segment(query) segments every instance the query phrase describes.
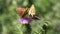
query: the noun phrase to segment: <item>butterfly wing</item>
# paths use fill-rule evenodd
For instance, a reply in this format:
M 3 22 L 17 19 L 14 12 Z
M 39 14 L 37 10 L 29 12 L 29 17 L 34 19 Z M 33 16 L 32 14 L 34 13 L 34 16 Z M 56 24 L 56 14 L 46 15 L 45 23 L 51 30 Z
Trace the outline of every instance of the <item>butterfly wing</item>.
M 32 5 L 28 13 L 30 15 L 33 17 L 34 14 L 35 16 L 35 9 L 34 5 Z
M 28 8 L 25 8 L 17 7 L 16 10 L 19 16 L 22 17 L 28 12 Z
M 40 18 L 34 14 L 36 14 L 36 11 L 34 5 L 32 5 L 28 13 L 32 18 L 32 19 L 37 20 L 41 19 Z

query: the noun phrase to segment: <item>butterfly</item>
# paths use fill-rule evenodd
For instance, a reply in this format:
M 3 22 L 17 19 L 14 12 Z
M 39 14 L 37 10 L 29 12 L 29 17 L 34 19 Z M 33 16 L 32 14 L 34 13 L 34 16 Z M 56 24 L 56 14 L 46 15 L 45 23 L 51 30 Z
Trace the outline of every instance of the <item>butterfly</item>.
M 33 5 L 29 8 L 25 8 L 17 7 L 16 10 L 19 16 L 24 17 L 28 12 L 29 17 L 30 15 L 32 19 L 38 19 L 40 18 L 35 15 L 36 13 L 35 6 Z

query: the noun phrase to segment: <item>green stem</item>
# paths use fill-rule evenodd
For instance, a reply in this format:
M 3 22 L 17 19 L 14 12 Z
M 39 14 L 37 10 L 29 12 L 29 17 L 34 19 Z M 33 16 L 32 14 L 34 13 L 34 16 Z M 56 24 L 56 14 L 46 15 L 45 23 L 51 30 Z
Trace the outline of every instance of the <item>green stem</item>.
M 26 28 L 26 31 L 22 34 L 31 34 L 31 28 L 30 24 L 25 24 Z

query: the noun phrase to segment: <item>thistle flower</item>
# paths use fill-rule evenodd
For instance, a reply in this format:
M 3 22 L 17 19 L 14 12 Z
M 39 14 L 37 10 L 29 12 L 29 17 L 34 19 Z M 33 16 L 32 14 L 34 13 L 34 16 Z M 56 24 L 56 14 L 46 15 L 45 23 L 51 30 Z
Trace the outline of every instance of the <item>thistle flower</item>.
M 19 22 L 22 24 L 28 24 L 33 20 L 30 18 L 25 17 L 23 18 L 19 18 Z

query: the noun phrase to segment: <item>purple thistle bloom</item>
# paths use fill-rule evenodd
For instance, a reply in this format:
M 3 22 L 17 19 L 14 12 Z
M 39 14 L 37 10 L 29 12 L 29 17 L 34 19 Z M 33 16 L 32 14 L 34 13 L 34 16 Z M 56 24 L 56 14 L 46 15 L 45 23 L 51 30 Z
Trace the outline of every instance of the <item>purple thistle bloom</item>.
M 23 18 L 20 18 L 19 21 L 21 24 L 28 24 L 33 20 L 30 18 L 25 18 L 27 17 Z

